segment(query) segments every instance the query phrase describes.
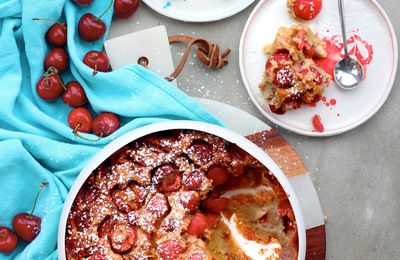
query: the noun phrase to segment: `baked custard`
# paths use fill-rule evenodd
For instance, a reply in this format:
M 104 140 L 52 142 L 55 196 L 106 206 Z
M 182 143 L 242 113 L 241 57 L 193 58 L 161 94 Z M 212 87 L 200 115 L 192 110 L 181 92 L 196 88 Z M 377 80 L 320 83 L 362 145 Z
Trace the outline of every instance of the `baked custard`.
M 67 259 L 180 259 L 184 260 L 261 259 L 297 259 L 298 239 L 296 220 L 286 193 L 271 172 L 253 157 L 236 145 L 216 136 L 197 131 L 187 130 L 172 130 L 149 135 L 132 142 L 121 149 L 100 165 L 88 178 L 78 193 L 73 203 L 67 220 L 65 245 Z
M 264 52 L 269 56 L 265 67 L 265 71 L 262 83 L 259 86 L 264 98 L 268 101 L 271 111 L 278 114 L 284 114 L 287 110 L 300 108 L 302 104 L 313 104 L 319 101 L 324 90 L 330 83 L 331 76 L 314 62 L 318 59 L 327 58 L 326 45 L 306 24 L 299 24 L 289 28 L 283 27 L 279 29 L 274 42 L 264 48 Z

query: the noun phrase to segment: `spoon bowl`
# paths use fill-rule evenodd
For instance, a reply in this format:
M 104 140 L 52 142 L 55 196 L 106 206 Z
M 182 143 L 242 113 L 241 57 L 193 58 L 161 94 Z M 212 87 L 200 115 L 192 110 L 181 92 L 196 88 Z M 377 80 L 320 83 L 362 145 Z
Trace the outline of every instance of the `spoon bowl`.
M 346 90 L 350 90 L 356 88 L 362 81 L 364 77 L 364 71 L 362 65 L 356 60 L 348 56 L 339 61 L 336 65 L 334 69 L 334 78 L 336 83 L 342 88 Z
M 345 21 L 344 0 L 338 0 L 338 8 L 341 28 L 343 40 L 344 50 L 344 58 L 337 63 L 334 69 L 334 78 L 337 84 L 343 89 L 348 90 L 354 89 L 359 86 L 361 82 L 364 78 L 364 71 L 362 65 L 356 60 L 350 57 L 348 53 L 347 40 Z

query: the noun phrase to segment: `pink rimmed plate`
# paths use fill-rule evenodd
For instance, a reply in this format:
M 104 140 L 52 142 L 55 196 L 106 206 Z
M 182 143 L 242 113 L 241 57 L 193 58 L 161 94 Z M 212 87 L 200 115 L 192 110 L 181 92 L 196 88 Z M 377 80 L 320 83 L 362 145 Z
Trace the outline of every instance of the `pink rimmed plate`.
M 294 111 L 290 111 L 283 115 L 278 115 L 271 112 L 267 103 L 263 98 L 259 90 L 259 85 L 262 80 L 267 57 L 263 52 L 263 46 L 273 42 L 278 29 L 282 26 L 288 27 L 299 22 L 292 19 L 287 12 L 286 1 L 280 0 L 261 0 L 248 19 L 241 38 L 239 59 L 242 77 L 246 88 L 253 102 L 266 118 L 284 128 L 302 135 L 313 136 L 330 136 L 340 134 L 353 129 L 367 121 L 380 109 L 386 100 L 391 90 L 395 80 L 398 60 L 398 45 L 393 27 L 387 15 L 380 5 L 374 0 L 358 0 L 346 1 L 345 5 L 348 36 L 355 41 L 349 45 L 359 59 L 371 60 L 366 67 L 367 73 L 366 78 L 358 89 L 350 91 L 345 91 L 339 88 L 334 82 L 325 90 L 323 100 L 318 103 L 316 107 L 303 107 Z M 320 37 L 329 39 L 335 43 L 340 41 L 340 27 L 336 1 L 324 1 L 322 11 L 316 19 L 307 23 Z M 311 118 L 316 114 L 320 115 L 325 128 L 324 133 L 314 132 Z

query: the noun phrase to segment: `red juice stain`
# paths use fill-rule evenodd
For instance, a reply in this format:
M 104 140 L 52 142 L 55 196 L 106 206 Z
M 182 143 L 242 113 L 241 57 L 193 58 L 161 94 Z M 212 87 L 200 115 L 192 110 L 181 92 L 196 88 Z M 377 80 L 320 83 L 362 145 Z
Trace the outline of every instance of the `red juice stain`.
M 330 105 L 334 106 L 334 104 L 335 106 L 337 102 L 336 99 L 330 99 L 330 102 L 329 100 Z
M 323 59 L 320 59 L 316 60 L 317 65 L 319 65 L 324 71 L 330 75 L 331 75 L 332 79 L 334 78 L 334 68 L 337 62 L 345 56 L 342 53 L 343 47 L 343 43 L 338 42 L 338 36 L 333 36 L 330 38 L 326 37 L 322 39 L 326 44 L 327 57 Z
M 348 39 L 349 51 L 349 55 L 355 56 L 356 58 L 362 65 L 365 73 L 364 78 L 365 80 L 366 75 L 367 65 L 368 65 L 372 62 L 374 52 L 371 44 L 364 40 L 359 36 L 357 35 L 353 35 Z
M 325 103 L 327 100 L 325 96 L 324 96 L 320 99 Z
M 322 132 L 320 133 L 324 132 L 324 126 L 321 120 L 321 117 L 317 114 L 312 117 L 312 121 L 314 128 L 316 132 Z
M 338 112 L 337 117 L 340 117 L 340 114 Z
M 335 35 L 330 37 L 326 37 L 322 39 L 326 44 L 326 50 L 328 54 L 326 58 L 322 59 L 318 59 L 316 62 L 325 72 L 331 75 L 332 79 L 334 78 L 334 73 L 333 75 L 334 68 L 337 62 L 344 57 L 343 46 L 338 35 Z M 365 73 L 368 66 L 372 61 L 374 52 L 371 44 L 364 40 L 358 35 L 354 34 L 348 40 L 349 55 L 354 56 L 363 66 Z M 355 33 L 358 31 L 353 31 Z

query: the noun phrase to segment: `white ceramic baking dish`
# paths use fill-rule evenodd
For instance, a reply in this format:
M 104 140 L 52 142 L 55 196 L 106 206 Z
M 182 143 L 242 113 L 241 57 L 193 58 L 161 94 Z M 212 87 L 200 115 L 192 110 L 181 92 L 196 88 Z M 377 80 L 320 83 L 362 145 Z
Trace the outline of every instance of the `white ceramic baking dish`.
M 63 209 L 59 225 L 58 236 L 58 255 L 61 260 L 66 259 L 65 252 L 65 238 L 66 224 L 69 212 L 76 196 L 81 187 L 92 172 L 105 160 L 121 148 L 133 141 L 147 135 L 168 130 L 179 129 L 197 130 L 218 136 L 232 143 L 234 143 L 254 157 L 267 167 L 275 176 L 280 183 L 287 194 L 296 218 L 298 229 L 299 249 L 298 256 L 298 260 L 305 260 L 306 242 L 306 235 L 304 221 L 299 201 L 288 179 L 273 160 L 269 156 L 253 143 L 242 136 L 228 129 L 207 123 L 192 121 L 169 121 L 165 122 L 157 123 L 142 127 L 125 134 L 113 141 L 96 154 L 83 169 L 74 183 L 66 199 Z

